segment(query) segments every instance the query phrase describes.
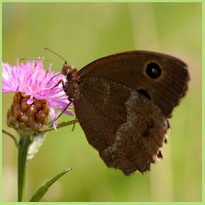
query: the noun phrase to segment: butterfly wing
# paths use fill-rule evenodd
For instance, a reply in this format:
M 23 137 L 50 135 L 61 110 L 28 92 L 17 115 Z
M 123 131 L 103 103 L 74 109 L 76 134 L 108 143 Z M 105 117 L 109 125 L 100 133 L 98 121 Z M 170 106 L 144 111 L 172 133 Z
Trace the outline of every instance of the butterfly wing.
M 157 158 L 161 158 L 162 156 L 160 150 L 166 138 L 166 134 L 168 127 L 166 119 L 159 108 L 152 103 L 152 102 L 137 91 L 124 85 L 108 80 L 94 77 L 90 77 L 80 83 L 78 95 L 74 99 L 74 106 L 76 114 L 80 124 L 86 135 L 88 142 L 99 151 L 99 154 L 108 167 L 112 167 L 121 170 L 125 175 L 129 175 L 137 170 L 143 173 L 149 170 L 150 163 L 155 162 Z
M 174 57 L 167 55 L 154 52 L 146 51 L 131 51 L 129 52 L 121 53 L 105 57 L 97 60 L 89 64 L 79 71 L 80 79 L 84 81 L 89 78 L 94 77 L 106 79 L 119 83 L 135 90 L 139 91 L 146 96 L 150 98 L 153 103 L 159 107 L 165 116 L 169 116 L 173 109 L 179 102 L 180 98 L 184 96 L 187 89 L 187 84 L 189 77 L 186 64 L 180 60 Z M 161 74 L 156 78 L 152 78 L 147 71 L 148 65 L 154 65 L 152 64 L 159 66 Z

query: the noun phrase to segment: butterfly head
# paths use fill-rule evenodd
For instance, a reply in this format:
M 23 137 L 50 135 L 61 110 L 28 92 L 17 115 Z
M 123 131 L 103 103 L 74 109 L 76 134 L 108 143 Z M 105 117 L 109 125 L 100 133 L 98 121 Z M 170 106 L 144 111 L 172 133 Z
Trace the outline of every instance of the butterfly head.
M 73 71 L 74 69 L 72 66 L 68 65 L 68 64 L 66 60 L 65 62 L 62 69 L 62 74 L 66 76 L 70 73 L 71 73 L 72 69 Z
M 78 89 L 77 90 L 78 84 L 79 79 L 78 72 L 73 66 L 68 65 L 67 61 L 66 60 L 63 66 L 62 71 L 61 70 L 62 75 L 66 76 L 66 79 L 64 83 L 63 84 L 63 88 L 65 92 L 68 96 L 69 101 L 73 101 L 74 96 Z

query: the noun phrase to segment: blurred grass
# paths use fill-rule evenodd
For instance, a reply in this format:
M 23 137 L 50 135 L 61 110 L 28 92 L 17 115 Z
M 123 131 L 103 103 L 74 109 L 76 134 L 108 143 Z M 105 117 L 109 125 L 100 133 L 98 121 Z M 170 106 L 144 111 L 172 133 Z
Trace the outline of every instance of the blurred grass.
M 202 48 L 201 13 L 201 3 L 3 3 L 3 61 L 15 65 L 17 58 L 30 56 L 34 57 L 43 56 L 47 59 L 60 60 L 42 48 L 48 47 L 64 56 L 71 65 L 75 65 L 79 69 L 93 60 L 110 54 L 128 50 L 151 50 L 170 54 L 182 59 L 188 64 L 191 77 L 188 94 L 173 114 L 168 144 L 164 146 L 163 151 L 164 159 L 151 167 L 151 171 L 145 175 L 138 173 L 129 177 L 123 176 L 120 171 L 107 168 L 99 157 L 97 152 L 89 145 L 80 126 L 76 125 L 75 131 L 71 132 L 72 126 L 48 134 L 47 138 L 36 157 L 29 164 L 27 170 L 27 185 L 26 196 L 28 200 L 37 188 L 50 178 L 60 171 L 71 166 L 73 170 L 53 186 L 45 196 L 42 201 L 201 201 L 202 196 L 202 160 L 201 154 L 202 150 L 201 123 L 201 71 Z M 16 163 L 17 153 L 12 141 L 7 136 L 3 135 L 3 169 L 2 173 L 3 179 L 3 201 L 16 201 Z M 13 133 L 15 132 L 6 126 L 6 113 L 12 101 L 13 94 L 7 94 L 3 96 L 2 124 L 3 128 Z M 61 66 L 54 64 L 51 69 L 60 72 Z M 64 115 L 60 121 L 72 119 Z M 46 68 L 49 63 L 45 63 Z

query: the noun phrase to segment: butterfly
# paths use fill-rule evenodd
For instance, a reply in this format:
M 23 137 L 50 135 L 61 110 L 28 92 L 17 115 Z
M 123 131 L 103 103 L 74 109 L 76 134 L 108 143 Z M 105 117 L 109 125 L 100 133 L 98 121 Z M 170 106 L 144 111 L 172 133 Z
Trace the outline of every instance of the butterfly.
M 182 61 L 172 56 L 160 53 L 148 51 L 129 51 L 104 57 L 94 61 L 87 65 L 78 71 L 65 62 L 61 73 L 66 76 L 66 80 L 63 84 L 64 91 L 68 96 L 68 100 L 73 103 L 76 116 L 85 134 L 88 141 L 94 148 L 98 150 L 100 156 L 108 167 L 110 167 L 121 170 L 125 175 L 129 175 L 137 171 L 144 173 L 150 170 L 150 164 L 162 158 L 161 148 L 167 141 L 167 132 L 169 128 L 169 119 L 173 110 L 179 103 L 182 97 L 185 96 L 188 87 L 189 75 L 187 65 Z

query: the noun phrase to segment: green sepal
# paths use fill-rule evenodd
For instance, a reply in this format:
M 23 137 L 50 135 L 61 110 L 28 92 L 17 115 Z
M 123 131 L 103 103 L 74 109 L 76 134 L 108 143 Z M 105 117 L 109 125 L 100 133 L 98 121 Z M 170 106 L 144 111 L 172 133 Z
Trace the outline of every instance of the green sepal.
M 32 142 L 29 147 L 27 155 L 27 161 L 31 160 L 37 153 L 42 145 L 46 137 L 46 132 L 41 132 L 43 133 L 35 134 L 32 136 Z

